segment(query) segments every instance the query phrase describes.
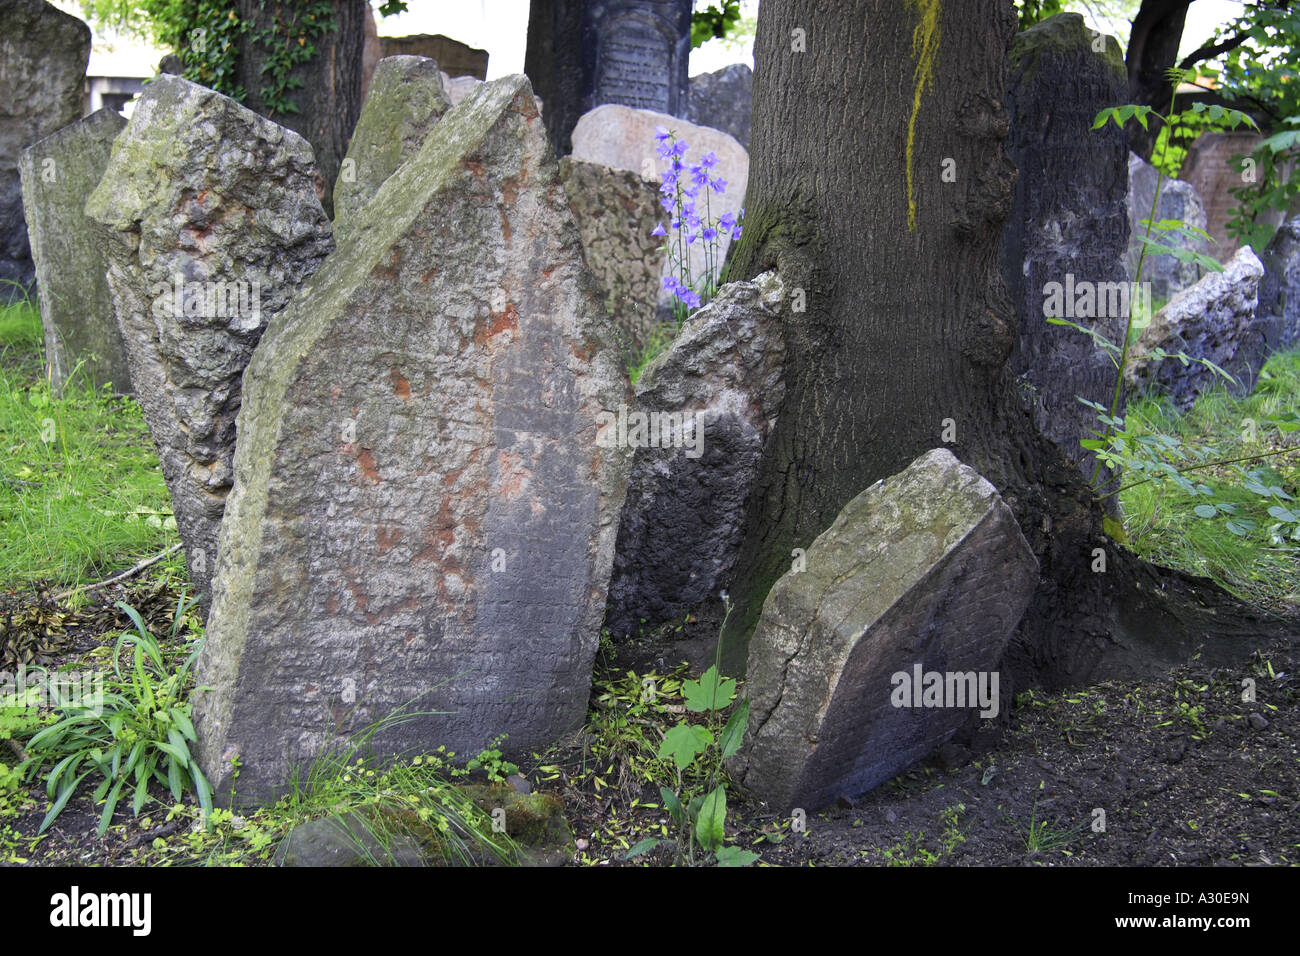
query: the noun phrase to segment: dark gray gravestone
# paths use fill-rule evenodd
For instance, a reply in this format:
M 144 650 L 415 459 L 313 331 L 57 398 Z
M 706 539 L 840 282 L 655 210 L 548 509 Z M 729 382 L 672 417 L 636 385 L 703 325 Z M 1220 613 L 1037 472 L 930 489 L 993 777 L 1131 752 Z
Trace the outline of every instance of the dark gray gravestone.
M 1019 343 L 1011 364 L 1040 431 L 1057 444 L 1090 478 L 1094 459 L 1078 443 L 1099 427 L 1095 411 L 1078 401 L 1078 396 L 1109 406 L 1117 373 L 1109 355 L 1082 332 L 1046 322 L 1047 311 L 1104 335 L 1113 343 L 1122 342 L 1128 311 L 1119 294 L 1128 292 L 1128 151 L 1126 134 L 1112 123 L 1096 131 L 1091 128 L 1098 110 L 1126 102 L 1128 80 L 1116 40 L 1090 31 L 1078 14 L 1059 14 L 1016 36 L 1011 52 L 1007 97 L 1010 126 L 1008 152 L 1019 170 L 1013 209 L 1004 227 L 1003 272 L 1019 322 Z
M 86 200 L 99 183 L 108 164 L 112 142 L 127 124 L 125 118 L 107 107 L 35 143 L 24 151 L 20 164 L 24 209 L 38 284 L 40 308 L 44 327 L 47 371 L 53 388 L 60 391 L 76 371 L 77 378 L 95 387 L 110 383 L 117 392 L 130 393 L 131 382 L 106 277 L 106 263 L 92 225 L 83 214 Z
M 579 117 L 599 105 L 616 104 L 683 117 L 688 107 L 688 60 L 689 59 L 692 0 L 532 0 L 525 70 L 544 105 L 544 121 L 558 156 L 570 153 L 570 135 Z

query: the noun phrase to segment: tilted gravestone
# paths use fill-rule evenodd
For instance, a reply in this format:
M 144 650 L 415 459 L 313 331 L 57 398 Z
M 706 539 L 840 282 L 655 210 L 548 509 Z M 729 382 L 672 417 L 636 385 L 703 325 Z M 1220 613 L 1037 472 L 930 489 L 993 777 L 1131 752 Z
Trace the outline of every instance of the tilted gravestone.
M 346 234 L 350 221 L 401 163 L 417 152 L 425 137 L 451 105 L 437 62 L 426 57 L 394 56 L 379 60 L 334 189 L 335 232 L 340 242 Z
M 1004 229 L 1003 273 L 1020 325 L 1019 343 L 1011 364 L 1040 429 L 1091 477 L 1095 458 L 1078 444 L 1099 428 L 1095 410 L 1078 402 L 1078 396 L 1110 407 L 1117 372 L 1107 352 L 1080 331 L 1046 322 L 1049 315 L 1088 327 L 1116 344 L 1121 344 L 1133 298 L 1125 260 L 1128 244 L 1128 151 L 1126 134 L 1112 123 L 1093 131 L 1094 118 L 1101 109 L 1127 102 L 1127 77 L 1117 41 L 1088 30 L 1080 14 L 1058 14 L 1017 35 L 1011 49 L 1007 99 L 1010 122 L 1009 155 L 1019 170 L 1013 207 Z
M 1291 348 L 1300 342 L 1300 216 L 1283 222 L 1267 246 L 1261 259 L 1265 273 L 1260 283 L 1258 297 L 1258 311 L 1261 316 L 1273 316 L 1278 327 L 1275 348 Z
M 91 45 L 91 31 L 85 23 L 42 0 L 5 0 L 0 5 L 0 304 L 7 304 L 31 288 L 35 275 L 22 203 L 22 188 L 18 168 L 23 149 L 78 119 L 82 114 L 82 91 Z
M 61 391 L 76 369 L 78 380 L 96 388 L 108 382 L 118 393 L 131 393 L 131 383 L 105 274 L 106 262 L 84 211 L 87 198 L 100 181 L 108 162 L 112 143 L 127 123 L 119 113 L 107 108 L 69 125 L 27 148 L 20 163 L 24 209 L 37 277 L 40 308 L 43 321 L 47 372 L 52 388 Z
M 732 136 L 748 151 L 752 121 L 752 97 L 753 71 L 745 64 L 732 64 L 713 72 L 690 77 L 688 107 L 683 116 L 694 124 L 719 130 Z
M 998 663 L 1038 581 L 1038 565 L 1009 508 L 989 483 L 942 448 L 922 455 L 906 470 L 871 486 L 853 499 L 807 550 L 804 561 L 778 580 L 769 593 L 749 648 L 746 691 L 751 710 L 744 745 L 732 768 L 735 779 L 777 810 L 817 809 L 841 796 L 854 797 L 892 778 L 948 740 L 976 710 L 984 717 L 996 716 L 999 705 Z
M 172 75 L 161 75 L 146 87 L 124 132 L 116 139 L 103 178 L 85 204 L 86 216 L 97 224 L 117 323 L 135 392 L 158 450 L 193 585 L 207 607 L 219 527 L 230 486 L 241 377 L 270 317 L 281 311 L 333 247 L 331 228 L 317 196 L 312 149 L 306 140 L 213 91 Z
M 1203 230 L 1207 227 L 1206 211 L 1194 187 L 1179 179 L 1160 176 L 1159 171 L 1136 154 L 1129 154 L 1129 211 L 1130 237 L 1127 259 L 1130 278 L 1138 282 L 1137 267 L 1141 260 L 1141 281 L 1151 283 L 1153 302 L 1166 302 L 1179 292 L 1198 281 L 1205 270 L 1194 262 L 1183 261 L 1171 254 L 1158 254 L 1148 249 L 1143 255 L 1147 233 L 1143 220 L 1151 220 L 1150 240 L 1208 255 L 1208 244 L 1205 240 L 1186 238 L 1154 228 L 1154 224 L 1164 220 L 1179 220 L 1190 226 Z M 1155 197 L 1159 181 L 1159 197 Z
M 383 36 L 378 38 L 381 58 L 397 56 L 420 56 L 435 60 L 443 71 L 451 77 L 471 77 L 481 81 L 486 79 L 489 59 L 489 51 L 471 47 L 461 42 L 442 35 Z
M 728 587 L 740 546 L 745 514 L 764 446 L 784 394 L 782 321 L 784 288 L 774 273 L 763 273 L 752 282 L 726 283 L 713 301 L 690 316 L 667 351 L 648 366 L 636 384 L 636 404 L 629 409 L 627 426 L 618 426 L 638 442 L 618 534 L 605 627 L 616 639 L 678 619 Z
M 557 155 L 567 155 L 571 149 L 571 134 L 580 117 L 602 104 L 617 104 L 679 116 L 684 115 L 688 105 L 688 71 L 692 9 L 691 0 L 531 0 L 525 70 L 545 105 L 544 118 Z
M 446 747 L 470 755 L 501 733 L 511 754 L 544 747 L 583 722 L 630 455 L 597 441 L 602 412 L 629 401 L 627 379 L 608 333 L 527 78 L 516 76 L 485 84 L 444 116 L 418 153 L 400 167 L 359 214 L 348 239 L 269 328 L 245 375 L 233 491 L 227 507 L 206 643 L 199 665 L 196 721 L 202 765 L 220 790 L 232 786 L 231 758 L 241 757 L 238 797 L 256 800 L 283 789 L 293 770 L 406 706 L 417 718 L 381 729 L 370 743 L 377 754 Z

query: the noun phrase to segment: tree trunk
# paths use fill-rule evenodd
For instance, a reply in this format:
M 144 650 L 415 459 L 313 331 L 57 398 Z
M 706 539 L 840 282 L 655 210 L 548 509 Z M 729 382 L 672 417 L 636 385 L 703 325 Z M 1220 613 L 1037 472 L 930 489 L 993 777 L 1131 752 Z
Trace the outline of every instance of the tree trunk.
M 1171 84 L 1164 73 L 1176 65 L 1188 6 L 1192 0 L 1143 0 L 1138 12 L 1133 21 L 1126 53 L 1126 63 L 1129 79 L 1130 103 L 1148 105 L 1160 113 L 1167 113 L 1171 99 Z M 1149 161 L 1160 129 L 1160 123 L 1152 123 L 1147 130 L 1135 122 L 1129 122 L 1128 127 L 1131 149 Z
M 254 26 L 241 38 L 237 67 L 237 82 L 246 90 L 246 106 L 301 134 L 311 143 L 323 182 L 322 204 L 332 217 L 332 190 L 361 109 L 365 23 L 370 14 L 366 0 L 331 0 L 335 29 L 315 38 L 305 37 L 317 48 L 310 60 L 294 67 L 289 75 L 303 83 L 286 93 L 296 110 L 277 109 L 264 70 L 272 51 L 256 37 L 268 29 L 275 31 L 278 45 L 298 45 L 299 34 L 291 26 L 300 23 L 308 4 L 267 0 L 238 0 L 238 16 Z
M 1001 490 L 1040 562 L 1042 582 L 1005 661 L 1011 680 L 1052 686 L 1121 673 L 1141 673 L 1189 656 L 1199 640 L 1212 639 L 1207 657 L 1231 659 L 1276 629 L 1208 583 L 1144 566 L 1102 533 L 1102 513 L 1078 471 L 1033 427 L 1007 370 L 1019 327 L 999 272 L 1002 224 L 1010 209 L 1016 172 L 1004 150 L 1006 53 L 1017 23 L 1009 0 L 765 0 L 759 10 L 748 214 L 732 275 L 743 279 L 775 266 L 789 287 L 804 289 L 807 308 L 787 325 L 786 395 L 750 502 L 742 550 L 731 590 L 736 608 L 722 641 L 729 673 L 744 671 L 748 639 L 769 588 L 853 496 L 944 442 L 945 419 L 956 425 L 951 450 Z M 1093 571 L 1098 547 L 1106 553 L 1106 571 Z

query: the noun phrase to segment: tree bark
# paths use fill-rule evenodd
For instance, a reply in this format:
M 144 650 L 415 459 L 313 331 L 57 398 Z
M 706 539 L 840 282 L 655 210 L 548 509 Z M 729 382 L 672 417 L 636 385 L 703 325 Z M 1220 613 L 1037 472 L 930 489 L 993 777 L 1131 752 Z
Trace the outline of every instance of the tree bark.
M 1171 85 L 1164 73 L 1176 65 L 1188 6 L 1193 0 L 1143 0 L 1138 12 L 1133 21 L 1126 53 L 1126 63 L 1129 79 L 1130 103 L 1152 106 L 1159 113 L 1167 113 L 1171 99 Z M 1136 122 L 1129 122 L 1128 127 L 1131 149 L 1149 162 L 1161 124 L 1153 123 L 1146 129 Z
M 1278 628 L 1208 583 L 1144 565 L 1102 533 L 1102 512 L 1077 470 L 1036 429 L 1015 394 L 1008 365 L 1019 327 L 999 271 L 1002 224 L 1010 209 L 1016 173 L 1004 149 L 1006 53 L 1017 23 L 1009 0 L 765 0 L 759 11 L 748 213 L 732 276 L 747 278 L 776 267 L 789 288 L 804 289 L 807 307 L 787 324 L 786 394 L 748 509 L 745 538 L 731 590 L 736 609 L 722 638 L 727 671 L 744 671 L 748 639 L 770 586 L 853 497 L 877 480 L 900 471 L 925 450 L 942 445 L 945 419 L 957 427 L 950 450 L 1000 489 L 1040 562 L 1042 582 L 1005 659 L 1012 683 L 1054 686 L 1126 673 L 1145 673 L 1187 657 L 1208 639 L 1207 658 L 1230 660 Z M 1106 556 L 1106 571 L 1093 571 L 1098 547 Z
M 253 24 L 252 31 L 241 39 L 236 72 L 238 83 L 246 90 L 246 106 L 301 134 L 311 143 L 322 178 L 322 204 L 332 217 L 332 190 L 361 110 L 365 25 L 370 13 L 366 0 L 331 0 L 336 29 L 314 40 L 316 52 L 309 61 L 294 67 L 290 75 L 303 83 L 288 94 L 298 111 L 275 111 L 263 91 L 268 82 L 263 73 L 269 52 L 253 35 L 279 23 L 296 22 L 303 4 L 270 0 L 238 0 L 237 12 L 242 19 Z M 297 36 L 292 34 L 280 38 L 284 44 L 297 44 Z

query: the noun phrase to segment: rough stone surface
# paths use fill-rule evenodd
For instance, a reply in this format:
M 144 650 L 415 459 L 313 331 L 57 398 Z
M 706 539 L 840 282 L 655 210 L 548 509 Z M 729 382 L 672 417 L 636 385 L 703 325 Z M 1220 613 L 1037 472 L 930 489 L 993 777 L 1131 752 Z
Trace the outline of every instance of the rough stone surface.
M 1099 109 L 1127 102 L 1127 77 L 1116 40 L 1105 37 L 1105 53 L 1093 52 L 1094 37 L 1079 14 L 1058 14 L 1017 35 L 1012 46 L 1007 98 L 1010 121 L 1009 153 L 1019 170 L 1013 208 L 1004 229 L 1003 275 L 1020 323 L 1020 340 L 1010 363 L 1041 432 L 1057 444 L 1091 478 L 1095 460 L 1078 445 L 1098 427 L 1095 411 L 1079 402 L 1079 396 L 1108 406 L 1115 386 L 1115 369 L 1108 353 L 1079 331 L 1046 322 L 1049 284 L 1097 290 L 1119 284 L 1128 292 L 1125 257 L 1128 245 L 1128 151 L 1125 133 L 1112 124 L 1095 131 L 1091 127 Z M 1106 314 L 1062 316 L 1105 335 L 1111 342 L 1122 342 L 1128 309 L 1096 309 Z
M 340 242 L 345 238 L 351 219 L 373 196 L 380 186 L 401 164 L 418 150 L 425 137 L 451 105 L 437 62 L 429 58 L 403 55 L 384 58 L 377 65 L 334 190 L 335 232 Z
M 467 76 L 482 80 L 486 79 L 489 57 L 488 51 L 471 47 L 461 42 L 442 35 L 419 34 L 395 37 L 381 36 L 379 40 L 382 58 L 387 58 L 400 55 L 428 57 L 436 61 L 444 72 L 452 77 Z
M 639 349 L 658 323 L 656 309 L 664 266 L 662 240 L 651 235 L 662 215 L 657 184 L 629 170 L 614 169 L 565 157 L 560 163 L 560 175 L 582 238 L 586 260 L 604 294 L 604 307 L 628 343 Z
M 732 136 L 747 150 L 750 144 L 753 72 L 747 64 L 731 64 L 717 71 L 690 77 L 689 100 L 685 118 L 694 124 L 719 130 Z
M 85 215 L 99 225 L 110 293 L 135 395 L 158 448 L 192 582 L 206 609 L 224 504 L 231 485 L 236 415 L 240 406 L 242 373 L 269 319 L 284 308 L 333 247 L 331 228 L 318 198 L 312 150 L 306 140 L 213 91 L 172 75 L 161 75 L 146 87 L 124 132 L 116 139 L 102 180 L 86 202 Z
M 18 168 L 22 150 L 78 119 L 82 114 L 82 91 L 91 45 L 91 33 L 87 24 L 41 0 L 4 0 L 0 5 L 0 304 L 5 304 L 31 290 L 35 275 L 22 203 L 22 189 Z
M 656 153 L 655 129 L 660 126 L 673 131 L 690 147 L 684 161 L 696 162 L 709 152 L 715 152 L 719 161 L 713 173 L 727 181 L 725 193 L 710 195 L 712 219 L 729 212 L 738 217 L 743 205 L 747 187 L 749 157 L 745 149 L 730 135 L 663 114 L 616 105 L 604 105 L 582 116 L 572 133 L 573 159 L 652 176 L 656 180 L 669 167 Z M 690 252 L 692 276 L 697 281 L 706 274 L 705 252 L 701 243 L 695 243 Z M 718 263 L 724 262 L 731 240 L 729 235 L 720 238 Z M 661 211 L 661 217 L 667 225 L 667 215 Z
M 500 733 L 511 753 L 524 754 L 547 746 L 584 719 L 630 454 L 596 445 L 599 412 L 631 398 L 619 355 L 612 346 L 528 81 L 517 75 L 487 84 L 445 115 L 417 154 L 400 167 L 358 216 L 351 235 L 284 313 L 274 318 L 245 375 L 233 491 L 228 503 L 199 683 L 214 688 L 196 699 L 201 764 L 219 790 L 229 789 L 231 756 L 241 755 L 238 797 L 255 800 L 282 790 L 294 768 L 408 705 L 419 715 L 381 730 L 371 744 L 381 754 L 438 746 L 473 754 Z
M 131 383 L 105 274 L 107 264 L 84 212 L 85 202 L 104 174 L 113 141 L 127 123 L 117 112 L 106 108 L 67 126 L 25 149 L 20 165 L 24 208 L 38 282 L 40 309 L 44 325 L 47 374 L 53 388 L 61 391 L 76 368 L 78 381 L 96 388 L 108 382 L 116 392 L 131 393 Z
M 923 454 L 906 470 L 867 489 L 851 501 L 806 553 L 806 570 L 783 575 L 767 596 L 749 651 L 746 687 L 751 709 L 744 746 L 732 771 L 736 779 L 775 809 L 801 807 L 810 812 L 842 796 L 853 797 L 883 783 L 944 743 L 972 713 L 969 707 L 895 707 L 893 674 L 923 672 L 988 674 L 994 670 L 1038 582 L 1037 564 L 1009 509 L 989 483 L 942 448 Z
M 1280 227 L 1267 247 L 1261 259 L 1265 272 L 1260 284 L 1257 314 L 1262 317 L 1271 315 L 1278 325 L 1277 348 L 1290 348 L 1300 343 L 1300 216 L 1287 221 Z
M 1239 379 L 1238 393 L 1251 390 L 1271 344 L 1272 332 L 1256 321 L 1257 294 L 1264 268 L 1249 246 L 1240 248 L 1221 273 L 1211 273 L 1176 296 L 1154 316 L 1131 349 L 1126 378 L 1131 387 L 1155 387 L 1169 393 L 1179 408 L 1188 409 L 1198 395 L 1224 380 L 1199 362 L 1185 366 L 1175 358 L 1160 360 L 1149 354 L 1156 348 L 1172 354 L 1182 350 L 1194 358 L 1207 359 Z
M 784 288 L 774 273 L 764 273 L 753 281 L 724 284 L 713 302 L 689 316 L 670 348 L 646 369 L 636 385 L 636 412 L 675 415 L 700 424 L 702 438 L 684 441 L 681 447 L 637 447 L 621 520 L 605 624 L 616 639 L 679 618 L 729 585 L 740 543 L 747 503 L 764 445 L 785 392 L 782 371 L 785 349 L 781 326 Z
M 1185 181 L 1164 177 L 1160 184 L 1160 194 L 1153 216 L 1152 205 L 1159 176 L 1159 171 L 1136 154 L 1129 153 L 1129 193 L 1128 200 L 1130 235 L 1127 257 L 1128 274 L 1133 281 L 1139 281 L 1136 269 L 1145 244 L 1141 241 L 1147 230 L 1142 220 L 1151 219 L 1156 222 L 1174 218 L 1202 230 L 1206 229 L 1207 219 L 1204 207 L 1194 187 Z M 1143 261 L 1141 281 L 1150 282 L 1153 301 L 1167 302 L 1178 292 L 1202 278 L 1203 270 L 1194 263 L 1182 262 L 1173 256 L 1148 252 Z M 1199 253 L 1208 253 L 1208 243 L 1203 240 L 1185 240 L 1152 228 L 1151 239 Z

